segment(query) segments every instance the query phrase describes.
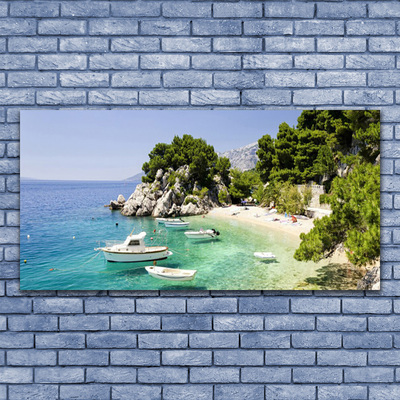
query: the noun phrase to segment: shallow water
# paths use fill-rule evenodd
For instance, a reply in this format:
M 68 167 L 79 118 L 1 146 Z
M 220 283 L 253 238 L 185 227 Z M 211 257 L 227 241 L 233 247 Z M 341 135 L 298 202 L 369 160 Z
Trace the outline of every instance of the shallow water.
M 127 199 L 137 184 L 116 182 L 68 182 L 22 181 L 21 186 L 21 290 L 65 289 L 86 290 L 143 290 L 152 289 L 249 290 L 264 289 L 275 290 L 335 288 L 335 274 L 344 274 L 335 266 L 324 263 L 300 262 L 293 260 L 293 254 L 299 243 L 298 238 L 257 225 L 246 225 L 238 221 L 209 216 L 185 217 L 190 223 L 190 229 L 214 228 L 222 232 L 217 240 L 197 241 L 187 239 L 182 230 L 169 230 L 160 225 L 151 217 L 124 217 L 117 211 L 111 211 L 103 206 L 122 193 Z M 124 240 L 133 229 L 135 233 L 147 231 L 146 245 L 168 245 L 174 254 L 166 260 L 160 261 L 158 265 L 176 268 L 194 269 L 198 271 L 194 280 L 187 282 L 173 282 L 158 280 L 148 275 L 143 267 L 152 263 L 110 263 L 105 261 L 103 254 L 93 250 L 104 240 Z M 272 251 L 277 257 L 276 261 L 265 261 L 254 258 L 254 251 Z M 355 279 L 345 272 L 342 281 L 350 282 Z M 330 281 L 324 280 L 325 271 L 329 271 Z

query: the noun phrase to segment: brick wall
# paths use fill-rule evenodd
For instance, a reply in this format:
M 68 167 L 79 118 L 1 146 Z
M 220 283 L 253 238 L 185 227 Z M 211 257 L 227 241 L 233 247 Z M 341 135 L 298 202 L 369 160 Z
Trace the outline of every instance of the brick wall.
M 0 399 L 233 399 L 359 399 L 382 400 L 400 398 L 400 228 L 400 127 L 399 54 L 400 2 L 396 1 L 214 1 L 0 1 L 0 245 Z M 380 108 L 382 112 L 382 286 L 381 292 L 160 292 L 70 292 L 66 291 L 20 292 L 18 259 L 19 191 L 19 111 L 23 109 L 63 108 L 258 108 Z

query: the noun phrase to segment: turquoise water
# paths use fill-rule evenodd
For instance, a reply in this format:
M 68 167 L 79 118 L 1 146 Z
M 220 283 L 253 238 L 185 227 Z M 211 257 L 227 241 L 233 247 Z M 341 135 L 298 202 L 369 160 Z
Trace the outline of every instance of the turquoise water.
M 168 230 L 149 217 L 124 217 L 117 211 L 111 211 L 103 206 L 122 193 L 127 199 L 137 184 L 116 182 L 64 182 L 26 181 L 21 183 L 21 290 L 130 290 L 165 289 L 242 290 L 260 289 L 283 290 L 294 289 L 306 279 L 317 275 L 320 264 L 300 262 L 293 260 L 293 254 L 299 243 L 297 238 L 257 226 L 245 225 L 234 219 L 228 220 L 207 215 L 183 218 L 190 223 L 190 229 L 214 228 L 222 232 L 217 240 L 197 241 L 187 239 L 182 230 Z M 106 240 L 124 240 L 133 229 L 135 233 L 147 231 L 146 245 L 167 245 L 174 254 L 166 260 L 159 261 L 158 265 L 176 268 L 194 269 L 198 271 L 194 280 L 187 282 L 173 282 L 158 280 L 148 275 L 144 268 L 149 262 L 132 264 L 106 262 L 102 253 L 93 250 Z M 274 263 L 253 258 L 254 251 L 272 251 L 278 256 Z

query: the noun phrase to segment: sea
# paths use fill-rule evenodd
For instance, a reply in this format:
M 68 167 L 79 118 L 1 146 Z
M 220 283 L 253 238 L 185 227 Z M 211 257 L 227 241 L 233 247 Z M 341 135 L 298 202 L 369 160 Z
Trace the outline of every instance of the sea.
M 133 193 L 138 182 L 62 181 L 21 180 L 20 290 L 235 290 L 354 289 L 359 274 L 345 266 L 323 262 L 317 263 L 295 261 L 293 255 L 300 242 L 298 238 L 262 226 L 244 223 L 234 219 L 209 216 L 184 217 L 193 230 L 214 228 L 221 233 L 217 240 L 195 241 L 186 238 L 182 230 L 170 230 L 159 224 L 151 217 L 128 217 L 121 215 L 119 211 L 112 211 L 104 206 L 121 194 L 127 199 Z M 148 274 L 144 267 L 152 263 L 111 263 L 106 261 L 102 252 L 93 249 L 105 244 L 106 240 L 124 241 L 131 232 L 137 233 L 146 232 L 146 245 L 167 245 L 174 254 L 167 259 L 159 261 L 157 265 L 173 268 L 192 269 L 198 270 L 194 280 L 185 282 L 174 282 L 156 279 Z M 255 258 L 253 253 L 259 251 L 270 251 L 276 255 L 276 260 L 266 261 Z

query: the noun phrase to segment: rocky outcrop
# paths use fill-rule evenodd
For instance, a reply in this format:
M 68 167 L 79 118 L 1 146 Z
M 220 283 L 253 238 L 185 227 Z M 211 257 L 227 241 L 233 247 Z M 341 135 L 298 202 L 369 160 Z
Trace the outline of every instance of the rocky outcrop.
M 376 266 L 369 270 L 363 278 L 358 281 L 357 286 L 357 290 L 380 290 L 380 266 Z
M 112 200 L 113 209 L 121 209 L 121 213 L 126 216 L 144 216 L 163 217 L 197 215 L 204 214 L 214 207 L 219 206 L 218 194 L 222 189 L 227 193 L 227 188 L 218 176 L 215 177 L 210 189 L 207 191 L 196 184 L 192 184 L 190 178 L 189 166 L 183 166 L 176 171 L 169 169 L 165 172 L 161 169 L 157 171 L 155 179 L 153 183 L 140 183 L 127 201 L 119 202 L 120 196 L 116 202 Z
M 229 158 L 232 167 L 237 168 L 242 171 L 254 169 L 258 160 L 257 151 L 259 147 L 257 142 L 246 145 L 240 148 L 227 151 L 223 153 L 218 153 L 219 156 Z

